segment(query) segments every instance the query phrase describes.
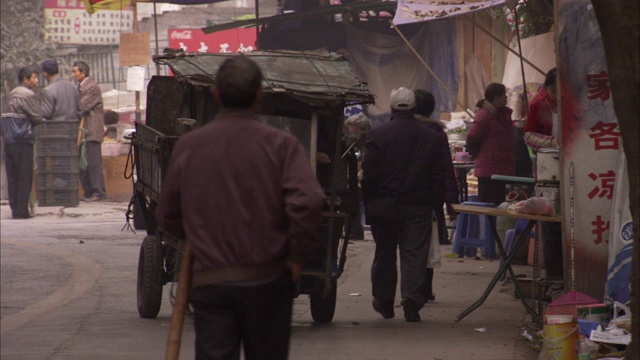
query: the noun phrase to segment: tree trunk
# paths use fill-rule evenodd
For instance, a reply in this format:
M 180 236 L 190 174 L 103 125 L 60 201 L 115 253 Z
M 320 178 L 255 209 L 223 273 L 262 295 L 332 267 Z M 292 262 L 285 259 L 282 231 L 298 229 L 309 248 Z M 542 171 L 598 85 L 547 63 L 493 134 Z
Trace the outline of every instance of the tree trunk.
M 622 135 L 624 152 L 626 156 L 629 181 L 629 191 L 630 209 L 633 222 L 633 261 L 631 279 L 631 311 L 633 315 L 632 326 L 632 342 L 627 348 L 625 359 L 640 359 L 640 304 L 638 296 L 640 291 L 640 246 L 638 226 L 639 220 L 640 194 L 639 195 L 640 181 L 640 112 L 640 60 L 638 44 L 640 43 L 639 31 L 640 17 L 639 1 L 617 0 L 591 0 L 602 35 L 615 111 Z

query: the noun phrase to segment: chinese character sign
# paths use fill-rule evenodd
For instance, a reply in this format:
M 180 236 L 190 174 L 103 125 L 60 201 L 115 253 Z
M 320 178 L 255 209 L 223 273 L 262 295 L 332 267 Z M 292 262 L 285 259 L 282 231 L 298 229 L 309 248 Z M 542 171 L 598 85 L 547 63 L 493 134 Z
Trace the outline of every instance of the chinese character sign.
M 225 30 L 212 33 L 213 34 L 204 34 L 201 29 L 192 28 L 188 29 L 169 29 L 168 33 L 169 47 L 178 49 L 180 48 L 187 52 L 216 53 L 239 53 L 252 51 L 257 49 L 255 45 L 256 39 L 256 33 L 255 29 L 247 28 Z
M 616 162 L 621 148 L 621 137 L 614 111 L 609 79 L 601 36 L 593 10 L 588 0 L 558 0 L 556 4 L 558 13 L 558 68 L 563 99 L 562 104 L 562 145 L 561 152 L 563 175 L 562 187 L 564 256 L 565 270 L 574 268 L 576 289 L 597 298 L 603 293 L 606 279 L 608 256 L 608 245 L 612 229 L 611 214 L 617 176 Z M 576 171 L 572 182 L 569 176 L 571 165 Z M 571 262 L 571 244 L 575 248 L 575 261 Z M 565 273 L 566 280 L 572 273 Z
M 133 10 L 116 11 L 108 10 L 100 11 L 93 14 L 88 14 L 82 0 L 45 0 L 45 41 L 65 44 L 100 45 L 118 44 L 121 32 L 130 32 L 133 28 Z

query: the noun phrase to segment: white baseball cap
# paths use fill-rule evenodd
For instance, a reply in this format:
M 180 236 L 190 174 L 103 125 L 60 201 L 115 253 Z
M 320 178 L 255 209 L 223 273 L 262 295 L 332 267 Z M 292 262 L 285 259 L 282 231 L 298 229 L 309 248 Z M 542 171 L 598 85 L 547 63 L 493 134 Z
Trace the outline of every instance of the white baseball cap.
M 415 96 L 413 91 L 404 87 L 399 87 L 401 88 L 391 90 L 390 101 L 390 105 L 392 109 L 399 110 L 409 110 L 415 108 Z

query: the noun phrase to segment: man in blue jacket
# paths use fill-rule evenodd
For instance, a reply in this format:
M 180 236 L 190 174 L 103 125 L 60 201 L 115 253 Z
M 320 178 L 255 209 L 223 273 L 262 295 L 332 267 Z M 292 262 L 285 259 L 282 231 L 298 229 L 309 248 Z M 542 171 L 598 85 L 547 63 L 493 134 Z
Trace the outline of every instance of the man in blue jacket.
M 7 175 L 10 205 L 13 219 L 25 219 L 31 217 L 28 206 L 33 179 L 33 163 L 35 135 L 33 127 L 43 122 L 42 113 L 40 103 L 34 90 L 38 85 L 38 68 L 29 66 L 19 70 L 18 79 L 20 84 L 10 92 L 9 97 L 2 111 L 1 127 L 5 153 L 5 163 Z
M 397 281 L 396 250 L 400 249 L 401 273 L 401 297 L 405 320 L 411 322 L 421 321 L 419 311 L 424 305 L 422 285 L 425 276 L 433 210 L 435 204 L 442 204 L 444 193 L 444 180 L 445 170 L 441 139 L 435 132 L 420 124 L 414 116 L 415 98 L 412 90 L 401 87 L 391 92 L 390 102 L 392 115 L 390 121 L 371 130 L 364 154 L 362 187 L 365 206 L 365 217 L 370 225 L 376 248 L 371 272 L 373 308 L 385 318 L 394 318 L 394 304 Z

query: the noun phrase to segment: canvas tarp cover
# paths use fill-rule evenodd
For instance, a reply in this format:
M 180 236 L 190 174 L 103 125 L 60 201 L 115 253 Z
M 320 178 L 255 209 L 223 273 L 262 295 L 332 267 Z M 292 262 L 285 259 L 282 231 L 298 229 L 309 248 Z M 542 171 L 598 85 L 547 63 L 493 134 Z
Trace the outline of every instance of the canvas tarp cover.
M 332 55 L 324 51 L 301 52 L 289 51 L 266 52 L 262 51 L 254 51 L 244 55 L 255 61 L 261 68 L 265 79 L 263 84 L 264 90 L 276 93 L 285 93 L 301 101 L 318 106 L 326 106 L 328 102 L 336 102 L 369 103 L 373 102 L 373 96 L 368 92 L 367 87 L 355 74 L 347 62 L 336 55 Z M 180 53 L 173 55 L 154 56 L 154 62 L 168 65 L 180 81 L 185 80 L 193 84 L 206 86 L 215 84 L 215 75 L 219 67 L 226 58 L 233 56 L 241 56 L 234 54 L 190 54 L 186 55 Z
M 385 34 L 368 31 L 351 26 L 346 33 L 347 48 L 351 57 L 351 64 L 358 75 L 367 82 L 370 91 L 377 95 L 375 105 L 369 106 L 368 111 L 375 124 L 386 122 L 390 113 L 389 98 L 392 89 L 402 87 L 413 89 L 425 88 L 434 95 L 436 102 L 436 112 L 443 111 L 449 112 L 455 109 L 456 102 L 434 78 L 400 37 L 394 33 Z M 458 78 L 455 23 L 450 20 L 442 20 L 419 25 L 406 27 L 400 29 L 418 54 L 438 76 L 448 89 L 455 95 L 458 91 Z

